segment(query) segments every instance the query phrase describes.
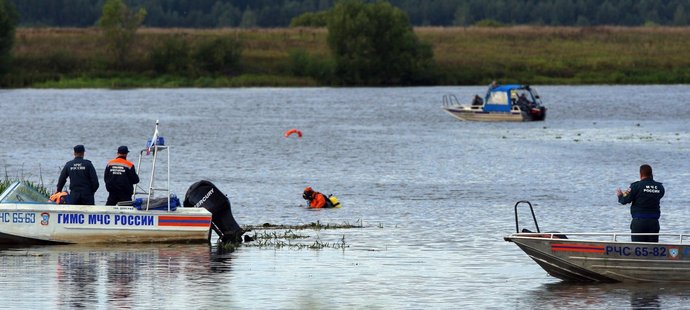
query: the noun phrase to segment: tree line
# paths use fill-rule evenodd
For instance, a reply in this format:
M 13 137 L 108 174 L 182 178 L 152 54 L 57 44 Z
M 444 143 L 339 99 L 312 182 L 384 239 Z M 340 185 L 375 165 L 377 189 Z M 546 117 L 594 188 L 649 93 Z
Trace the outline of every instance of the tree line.
M 513 25 L 519 24 L 561 26 L 586 26 L 609 25 L 635 26 L 652 25 L 685 26 L 690 22 L 690 0 L 497 0 L 493 1 L 479 0 L 388 0 L 390 4 L 402 10 L 409 18 L 410 23 L 415 26 Z M 178 27 L 201 28 L 230 27 L 287 27 L 292 19 L 303 14 L 331 10 L 338 0 L 126 0 L 127 7 L 146 9 L 147 15 L 143 25 L 147 27 Z M 19 18 L 19 26 L 76 27 L 86 27 L 95 26 L 100 16 L 105 0 L 9 0 L 16 8 Z M 369 0 L 363 2 L 376 3 L 380 0 Z
M 431 46 L 419 41 L 405 13 L 387 2 L 366 3 L 360 0 L 339 0 L 328 13 L 328 44 L 331 54 L 330 59 L 308 53 L 304 50 L 292 50 L 287 68 L 292 76 L 310 78 L 324 85 L 408 85 L 431 84 L 435 78 L 435 63 Z M 104 75 L 145 75 L 153 78 L 163 75 L 185 78 L 218 78 L 242 75 L 241 59 L 243 50 L 243 42 L 234 35 L 212 35 L 193 41 L 183 34 L 169 33 L 156 42 L 137 42 L 137 31 L 148 17 L 148 11 L 142 7 L 134 8 L 127 6 L 124 0 L 105 0 L 97 24 L 101 42 L 105 43 L 103 51 L 106 57 L 87 66 L 97 66 Z M 36 59 L 17 59 L 18 66 L 10 73 L 13 59 L 12 48 L 17 14 L 7 0 L 0 0 L 0 30 L 6 30 L 0 34 L 0 78 L 0 85 L 15 85 L 22 82 L 23 77 L 32 75 L 31 64 L 44 68 L 43 62 L 54 68 L 50 73 L 61 75 L 75 73 L 77 58 L 63 51 L 42 54 Z M 145 56 L 136 58 L 135 52 Z

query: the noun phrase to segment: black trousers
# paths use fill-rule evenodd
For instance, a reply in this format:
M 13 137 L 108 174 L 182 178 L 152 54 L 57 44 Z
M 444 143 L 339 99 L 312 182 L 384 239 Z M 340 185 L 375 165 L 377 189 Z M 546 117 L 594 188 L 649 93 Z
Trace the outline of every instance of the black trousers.
M 95 201 L 93 193 L 86 193 L 74 191 L 71 191 L 69 195 L 70 197 L 71 204 L 78 205 L 94 205 Z
M 115 205 L 119 202 L 124 201 L 129 201 L 133 198 L 132 197 L 131 193 L 110 193 L 107 199 L 106 205 Z
M 631 233 L 659 233 L 660 227 L 658 219 L 633 219 L 630 225 Z M 658 242 L 658 236 L 631 236 L 632 242 Z

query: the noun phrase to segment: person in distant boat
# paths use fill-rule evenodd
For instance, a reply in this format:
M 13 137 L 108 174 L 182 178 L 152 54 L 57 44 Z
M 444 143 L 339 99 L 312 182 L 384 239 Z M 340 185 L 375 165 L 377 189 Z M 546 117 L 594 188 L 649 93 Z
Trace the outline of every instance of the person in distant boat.
M 129 201 L 131 200 L 135 184 L 139 183 L 140 180 L 133 163 L 127 160 L 127 155 L 129 151 L 127 146 L 120 146 L 117 150 L 117 157 L 109 161 L 106 166 L 104 174 L 104 179 L 106 188 L 109 193 L 107 200 L 106 205 L 115 205 L 121 201 Z
M 307 201 L 310 208 L 327 208 L 332 207 L 330 200 L 323 194 L 315 191 L 310 187 L 306 187 L 303 193 L 303 198 Z
M 665 195 L 665 190 L 661 182 L 656 182 L 653 178 L 652 169 L 650 165 L 644 164 L 640 166 L 640 180 L 631 184 L 629 189 L 624 192 L 619 188 L 616 189 L 616 193 L 619 203 L 624 205 L 632 202 L 631 209 L 632 220 L 630 227 L 632 233 L 658 233 L 660 229 L 659 221 L 660 215 L 660 199 Z M 658 242 L 658 235 L 652 236 L 632 236 L 632 242 Z
M 493 80 L 489 86 L 488 89 L 490 91 L 495 88 L 499 85 L 496 80 Z
M 531 105 L 530 101 L 529 101 L 524 93 L 518 97 L 518 98 L 516 103 L 521 110 L 525 111 L 529 110 L 529 109 Z
M 70 200 L 72 204 L 81 205 L 94 205 L 94 195 L 99 187 L 98 178 L 94 167 L 89 160 L 84 159 L 85 149 L 84 145 L 77 145 L 73 148 L 74 154 L 74 159 L 66 163 L 61 171 L 58 181 L 56 193 L 61 192 L 66 183 L 68 177 L 70 181 L 69 190 L 70 188 Z
M 479 106 L 483 105 L 483 99 L 477 95 L 475 95 L 475 96 L 472 103 L 473 106 Z

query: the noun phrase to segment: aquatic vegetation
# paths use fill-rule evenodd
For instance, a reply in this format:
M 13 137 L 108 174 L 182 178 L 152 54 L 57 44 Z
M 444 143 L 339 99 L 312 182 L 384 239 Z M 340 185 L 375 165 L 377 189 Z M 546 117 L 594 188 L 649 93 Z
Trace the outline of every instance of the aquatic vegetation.
M 326 248 L 339 249 L 344 249 L 348 247 L 344 234 L 338 242 L 324 242 L 317 237 L 312 243 L 307 243 L 293 242 L 289 239 L 283 239 L 278 235 L 274 235 L 278 237 L 274 239 L 272 234 L 264 234 L 253 242 L 247 243 L 243 243 L 242 246 L 253 247 L 283 249 L 281 248 L 298 249 L 311 249 L 318 250 Z M 304 238 L 308 236 L 300 236 Z
M 294 233 L 292 230 L 288 230 L 279 235 L 276 231 L 270 232 L 264 232 L 260 234 L 256 232 L 255 231 L 254 235 L 250 237 L 254 240 L 278 239 L 295 239 L 308 238 L 309 236 Z
M 266 223 L 257 226 L 255 225 L 245 225 L 244 229 L 248 231 L 255 229 L 291 229 L 295 230 L 312 229 L 316 230 L 327 229 L 341 229 L 362 228 L 364 227 L 361 219 L 359 219 L 353 224 L 346 222 L 339 224 L 335 224 L 329 223 L 323 224 L 319 221 L 306 224 L 298 225 L 287 225 Z
M 355 224 L 346 223 L 340 224 L 323 224 L 319 221 L 301 225 L 285 225 L 265 223 L 261 225 L 246 225 L 242 228 L 248 232 L 254 232 L 250 235 L 245 234 L 245 242 L 240 244 L 218 244 L 226 251 L 233 251 L 239 247 L 249 247 L 270 248 L 279 249 L 283 248 L 296 249 L 315 249 L 315 250 L 327 248 L 338 249 L 344 249 L 350 246 L 345 241 L 344 234 L 337 242 L 325 242 L 318 236 L 314 239 L 303 232 L 308 229 L 317 231 L 328 229 L 342 229 L 363 228 L 362 220 L 358 219 Z M 383 228 L 382 224 L 379 223 L 378 227 Z

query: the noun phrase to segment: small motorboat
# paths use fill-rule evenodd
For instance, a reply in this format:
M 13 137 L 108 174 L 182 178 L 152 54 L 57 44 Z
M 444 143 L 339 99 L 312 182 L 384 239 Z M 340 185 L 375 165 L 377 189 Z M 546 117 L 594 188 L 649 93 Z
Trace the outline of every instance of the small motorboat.
M 690 243 L 686 241 L 690 238 L 690 234 L 653 234 L 611 233 L 578 233 L 540 232 L 532 205 L 527 201 L 520 201 L 515 204 L 516 233 L 504 237 L 504 241 L 513 242 L 549 274 L 568 282 L 661 282 L 690 283 Z M 520 204 L 529 206 L 536 229 L 536 233 L 525 229 L 520 231 L 518 225 L 518 208 Z M 629 239 L 631 235 L 659 235 L 660 243 L 622 241 L 623 238 Z
M 114 206 L 57 204 L 30 183 L 22 181 L 12 182 L 0 195 L 0 244 L 11 245 L 96 243 L 176 242 L 210 242 L 211 230 L 217 233 L 221 242 L 240 242 L 243 232 L 232 215 L 229 199 L 212 184 L 207 181 L 200 181 L 192 184 L 186 193 L 183 206 L 169 188 L 169 165 L 167 171 L 167 182 L 161 186 L 154 184 L 154 178 L 157 158 L 166 154 L 168 159 L 165 163 L 170 163 L 168 146 L 164 145 L 162 137 L 157 137 L 158 127 L 157 121 L 154 138 L 147 148 L 140 152 L 138 168 L 141 168 L 142 156 L 149 158 L 151 165 L 151 178 L 146 189 L 133 189 L 133 200 L 119 203 Z M 164 193 L 163 197 L 154 198 L 154 193 Z
M 546 114 L 546 109 L 542 104 L 541 99 L 537 92 L 533 88 L 528 85 L 512 85 L 502 85 L 489 88 L 484 98 L 482 98 L 477 95 L 471 104 L 467 105 L 462 105 L 455 95 L 444 95 L 442 109 L 459 120 L 468 121 L 544 121 Z

